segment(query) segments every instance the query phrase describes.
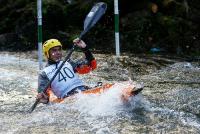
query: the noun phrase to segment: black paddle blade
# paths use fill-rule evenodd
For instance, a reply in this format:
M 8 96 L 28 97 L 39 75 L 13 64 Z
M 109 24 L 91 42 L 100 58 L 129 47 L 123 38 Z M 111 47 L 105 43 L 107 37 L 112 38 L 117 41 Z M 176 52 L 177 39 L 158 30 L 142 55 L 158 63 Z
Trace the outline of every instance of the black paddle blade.
M 30 113 L 32 113 L 33 112 L 35 108 L 38 104 L 40 100 L 38 99 L 37 98 L 35 102 L 28 111 Z
M 84 30 L 94 26 L 96 23 L 102 16 L 105 12 L 107 8 L 107 5 L 105 3 L 101 2 L 98 3 L 94 5 L 94 6 L 88 14 L 84 22 Z
M 143 87 L 139 87 L 141 88 L 137 88 L 136 90 L 132 91 L 132 93 L 134 96 L 140 93 L 143 89 Z
M 107 8 L 107 4 L 103 2 L 98 2 L 100 3 L 95 4 L 91 10 L 86 17 L 84 21 L 84 30 L 81 34 L 79 38 L 80 38 L 91 28 L 92 28 L 103 15 L 104 14 L 105 14 Z

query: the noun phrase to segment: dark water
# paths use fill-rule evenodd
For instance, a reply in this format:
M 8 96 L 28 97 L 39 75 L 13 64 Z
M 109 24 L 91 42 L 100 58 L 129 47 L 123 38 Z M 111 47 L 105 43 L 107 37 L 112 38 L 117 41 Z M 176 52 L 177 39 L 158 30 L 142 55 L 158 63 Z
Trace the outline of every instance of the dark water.
M 128 103 L 124 104 L 121 102 L 118 95 L 120 88 L 116 87 L 108 92 L 99 96 L 97 95 L 87 95 L 78 94 L 76 99 L 65 100 L 65 103 L 59 104 L 39 105 L 32 114 L 27 112 L 35 100 L 37 83 L 37 71 L 38 67 L 36 62 L 32 60 L 3 54 L 0 59 L 2 61 L 0 64 L 0 119 L 0 133 L 70 133 L 72 134 L 77 133 L 118 134 L 141 133 L 200 133 L 200 77 L 200 67 L 198 63 L 178 62 L 154 71 L 148 74 L 135 77 L 138 83 L 142 83 L 145 86 L 143 92 L 137 96 L 130 99 Z M 119 83 L 123 80 L 130 80 L 134 72 L 130 72 L 130 69 L 126 68 L 122 69 L 122 65 L 114 60 L 107 62 L 102 55 L 97 58 L 100 64 L 99 69 L 88 75 L 80 76 L 89 84 L 93 84 L 98 81 Z

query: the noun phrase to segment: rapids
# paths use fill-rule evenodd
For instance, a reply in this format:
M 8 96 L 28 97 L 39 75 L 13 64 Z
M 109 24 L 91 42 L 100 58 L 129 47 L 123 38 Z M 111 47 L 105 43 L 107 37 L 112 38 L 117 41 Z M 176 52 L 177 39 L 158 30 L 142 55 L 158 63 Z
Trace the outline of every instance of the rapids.
M 100 81 L 104 83 L 119 83 L 123 81 L 135 81 L 140 84 L 144 85 L 144 89 L 142 93 L 130 99 L 127 104 L 123 104 L 118 97 L 120 87 L 115 86 L 113 90 L 109 90 L 107 93 L 99 95 L 84 95 L 80 93 L 76 95 L 76 99 L 71 99 L 65 100 L 65 103 L 59 104 L 49 104 L 47 105 L 39 104 L 31 114 L 27 112 L 35 100 L 37 84 L 38 64 L 36 58 L 36 52 L 22 53 L 15 53 L 1 52 L 0 57 L 0 133 L 3 134 L 11 133 L 18 134 L 32 133 L 36 134 L 43 133 L 54 133 L 73 134 L 77 133 L 84 134 L 118 134 L 141 133 L 200 133 L 200 62 L 188 62 L 183 59 L 161 57 L 129 56 L 123 56 L 119 59 L 111 55 L 95 54 L 98 64 L 98 68 L 93 72 L 89 74 L 80 76 L 87 84 L 93 86 Z M 74 58 L 78 57 L 79 53 L 75 53 Z

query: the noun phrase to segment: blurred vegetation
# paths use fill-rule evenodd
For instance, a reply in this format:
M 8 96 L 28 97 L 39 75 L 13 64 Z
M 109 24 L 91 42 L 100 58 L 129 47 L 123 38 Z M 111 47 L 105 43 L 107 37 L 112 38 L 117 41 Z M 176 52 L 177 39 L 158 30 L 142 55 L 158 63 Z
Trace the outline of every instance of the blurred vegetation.
M 200 26 L 199 28 L 200 20 L 200 0 L 139 0 L 135 1 L 131 0 L 119 0 L 120 24 L 120 40 L 122 52 L 141 53 L 166 53 L 182 55 L 200 55 Z M 37 49 L 37 0 L 0 0 L 0 50 L 19 51 L 23 51 Z M 44 41 L 50 38 L 58 38 L 63 43 L 65 48 L 69 48 L 73 38 L 77 37 L 83 29 L 84 18 L 90 10 L 94 3 L 99 2 L 98 0 L 43 0 L 43 39 Z M 101 0 L 109 5 L 106 13 L 97 25 L 88 32 L 84 39 L 92 50 L 115 53 L 114 26 L 114 6 L 113 8 L 114 1 L 108 0 Z M 155 47 L 159 51 L 153 51 Z

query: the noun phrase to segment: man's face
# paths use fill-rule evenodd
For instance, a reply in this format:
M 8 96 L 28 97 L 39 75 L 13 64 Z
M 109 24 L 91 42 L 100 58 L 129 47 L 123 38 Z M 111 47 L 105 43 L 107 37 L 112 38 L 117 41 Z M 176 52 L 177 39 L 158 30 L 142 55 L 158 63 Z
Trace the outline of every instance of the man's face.
M 51 48 L 49 51 L 49 58 L 54 61 L 57 62 L 61 60 L 62 56 L 61 47 L 59 46 L 58 46 Z

